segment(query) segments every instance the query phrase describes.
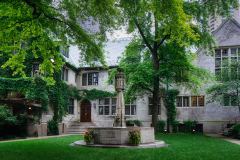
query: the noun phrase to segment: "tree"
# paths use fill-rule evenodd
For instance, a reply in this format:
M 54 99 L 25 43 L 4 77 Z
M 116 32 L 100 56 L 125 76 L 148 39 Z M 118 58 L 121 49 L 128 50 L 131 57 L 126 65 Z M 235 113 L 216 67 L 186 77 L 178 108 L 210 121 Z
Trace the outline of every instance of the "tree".
M 239 110 L 239 114 L 240 112 L 240 72 L 239 74 L 240 68 L 240 63 L 238 62 L 234 62 L 226 66 L 222 70 L 222 72 L 218 73 L 216 73 L 216 79 L 217 79 L 216 83 L 209 88 L 208 88 L 207 92 L 209 95 L 210 101 L 217 101 L 221 103 L 225 106 L 238 106 Z
M 237 6 L 238 2 L 237 0 L 227 0 L 223 1 L 209 0 L 204 2 L 202 1 L 166 0 L 121 0 L 119 5 L 122 10 L 123 14 L 128 26 L 128 31 L 135 33 L 137 37 L 141 38 L 144 43 L 142 47 L 149 51 L 149 55 L 151 56 L 153 75 L 152 84 L 153 82 L 153 106 L 152 125 L 156 128 L 158 116 L 157 115 L 157 109 L 160 92 L 159 86 L 160 84 L 160 77 L 158 72 L 160 68 L 160 58 L 159 53 L 161 52 L 160 47 L 164 45 L 169 42 L 174 42 L 184 47 L 188 47 L 193 44 L 198 45 L 210 45 L 212 40 L 210 34 L 208 33 L 207 18 L 212 14 L 219 14 L 226 15 L 229 10 L 230 6 Z
M 56 70 L 59 71 L 64 62 L 60 53 L 60 47 L 66 47 L 70 45 L 77 45 L 81 51 L 81 54 L 87 62 L 91 62 L 91 60 L 98 60 L 102 63 L 105 63 L 101 46 L 105 38 L 104 34 L 110 27 L 114 26 L 117 17 L 115 17 L 117 10 L 113 10 L 114 0 L 60 0 L 56 1 L 52 0 L 39 0 L 35 1 L 31 0 L 1 0 L 0 7 L 0 57 L 8 55 L 9 59 L 1 66 L 4 69 L 8 69 L 12 70 L 14 75 L 26 76 L 24 71 L 25 67 L 24 62 L 26 61 L 26 57 L 30 54 L 37 58 L 41 57 L 42 61 L 40 65 L 40 71 L 44 77 L 51 77 Z M 87 21 L 97 24 L 93 26 L 95 30 L 91 30 L 91 28 L 85 29 L 82 24 Z
M 176 43 L 169 43 L 165 45 L 160 47 L 159 57 L 160 57 L 158 74 L 160 83 L 159 88 L 161 91 L 161 95 L 164 101 L 167 112 L 168 121 L 167 122 L 168 130 L 169 132 L 169 127 L 175 120 L 176 111 L 175 107 L 175 98 L 178 93 L 176 90 L 180 84 L 181 85 L 193 89 L 197 90 L 198 87 L 207 80 L 207 77 L 209 77 L 209 73 L 203 69 L 199 68 L 192 64 L 194 53 L 192 53 L 188 50 L 183 47 L 178 46 Z M 148 50 L 143 47 L 144 43 L 139 39 L 133 41 L 128 45 L 126 49 L 123 57 L 120 62 L 120 67 L 123 68 L 126 75 L 126 80 L 127 84 L 126 95 L 127 99 L 132 99 L 141 94 L 148 94 L 153 95 L 154 93 L 153 78 L 155 73 L 152 67 L 152 62 L 151 57 Z

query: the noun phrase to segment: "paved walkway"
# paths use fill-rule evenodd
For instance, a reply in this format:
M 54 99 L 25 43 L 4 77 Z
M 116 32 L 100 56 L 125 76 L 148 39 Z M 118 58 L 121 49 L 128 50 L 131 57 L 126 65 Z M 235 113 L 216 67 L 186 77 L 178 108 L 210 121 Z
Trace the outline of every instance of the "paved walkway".
M 232 143 L 240 145 L 240 140 L 236 139 L 226 138 L 222 138 L 225 140 Z
M 50 138 L 63 137 L 73 135 L 71 134 L 66 134 L 62 135 L 50 136 L 34 137 L 31 137 L 23 139 L 20 139 L 6 140 L 1 141 L 0 139 L 0 143 L 6 143 L 11 142 L 24 141 L 33 140 L 46 139 Z
M 222 139 L 229 142 L 240 145 L 240 140 L 236 139 L 234 139 L 220 135 L 221 134 L 205 134 L 208 136 Z

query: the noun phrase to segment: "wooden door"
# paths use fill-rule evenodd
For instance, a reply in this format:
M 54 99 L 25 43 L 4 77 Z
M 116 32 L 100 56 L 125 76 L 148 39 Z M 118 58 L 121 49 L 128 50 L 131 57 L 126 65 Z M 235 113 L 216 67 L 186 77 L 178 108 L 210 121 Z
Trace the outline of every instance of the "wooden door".
M 81 106 L 81 110 L 80 114 L 81 112 L 81 118 L 80 116 L 81 122 L 91 122 L 91 103 L 89 101 L 85 100 L 83 101 L 82 101 Z

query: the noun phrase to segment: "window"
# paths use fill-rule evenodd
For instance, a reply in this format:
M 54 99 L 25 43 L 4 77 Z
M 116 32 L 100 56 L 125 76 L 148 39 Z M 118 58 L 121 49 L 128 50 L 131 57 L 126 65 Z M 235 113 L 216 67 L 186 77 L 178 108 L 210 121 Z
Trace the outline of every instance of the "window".
M 221 57 L 221 49 L 216 49 L 215 52 L 215 57 Z
M 99 99 L 99 115 L 109 115 L 110 113 L 110 98 L 106 98 L 102 99 Z
M 231 48 L 231 56 L 237 56 L 237 48 Z
M 69 47 L 60 47 L 60 51 L 62 54 L 63 55 L 68 58 L 69 58 Z
M 63 68 L 62 71 L 62 80 L 67 81 L 68 81 L 68 69 L 67 68 Z
M 238 62 L 240 59 L 240 48 L 220 48 L 215 50 L 215 74 L 218 81 L 222 80 L 222 78 L 226 78 L 232 76 L 232 73 L 231 75 L 227 73 L 226 73 L 226 69 L 228 68 L 230 64 Z M 222 76 L 225 75 L 226 74 L 226 76 Z
M 134 102 L 130 102 L 129 104 L 125 104 L 125 115 L 136 115 L 136 101 L 132 101 Z
M 197 106 L 197 96 L 192 96 L 191 99 L 191 106 L 193 107 Z
M 177 96 L 176 101 L 177 108 L 178 107 L 189 107 L 189 102 L 190 100 L 189 96 Z
M 102 99 L 99 99 L 99 106 L 98 104 L 99 110 L 99 115 L 116 115 L 116 104 L 117 99 L 115 98 L 106 98 Z M 136 115 L 136 103 L 134 100 L 134 102 L 127 104 L 125 104 L 125 115 Z
M 223 96 L 223 105 L 226 106 L 237 106 L 237 96 L 235 95 L 227 95 L 227 94 Z
M 68 112 L 70 114 L 74 114 L 74 99 L 69 99 Z
M 183 106 L 182 103 L 182 97 L 180 96 L 178 96 L 176 101 L 177 103 L 177 107 L 182 107 Z
M 86 86 L 87 84 L 87 74 L 82 74 L 82 86 Z
M 198 106 L 204 106 L 205 105 L 205 101 L 204 96 L 198 96 Z
M 183 107 L 188 107 L 189 105 L 189 97 L 187 96 L 183 96 Z
M 152 115 L 153 99 L 150 97 L 149 98 L 149 115 Z M 161 98 L 159 98 L 158 111 L 158 115 L 162 114 L 161 113 Z
M 111 73 L 112 72 L 108 72 L 108 79 L 109 77 L 108 84 L 110 85 L 114 85 L 115 78 L 110 79 Z
M 227 58 L 228 54 L 228 49 L 222 49 L 222 56 L 226 56 Z
M 34 76 L 38 74 L 39 74 L 39 63 L 33 63 L 32 68 L 32 76 Z
M 98 81 L 99 73 L 95 72 L 91 72 L 93 73 L 83 73 L 82 76 L 82 86 L 93 85 L 98 85 Z
M 203 107 L 205 104 L 205 97 L 203 96 L 178 96 L 176 99 L 176 103 L 177 107 Z

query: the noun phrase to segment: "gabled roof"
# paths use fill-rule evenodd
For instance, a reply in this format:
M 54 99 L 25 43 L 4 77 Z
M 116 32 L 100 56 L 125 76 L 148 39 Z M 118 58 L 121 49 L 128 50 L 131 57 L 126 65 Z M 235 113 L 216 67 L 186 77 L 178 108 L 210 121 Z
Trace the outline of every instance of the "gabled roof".
M 226 20 L 213 32 L 213 36 L 215 37 L 217 46 L 223 47 L 226 46 L 240 46 L 240 25 L 235 19 L 231 18 Z

